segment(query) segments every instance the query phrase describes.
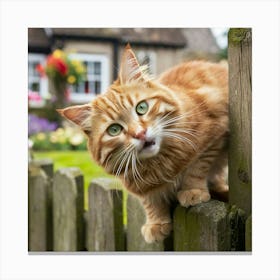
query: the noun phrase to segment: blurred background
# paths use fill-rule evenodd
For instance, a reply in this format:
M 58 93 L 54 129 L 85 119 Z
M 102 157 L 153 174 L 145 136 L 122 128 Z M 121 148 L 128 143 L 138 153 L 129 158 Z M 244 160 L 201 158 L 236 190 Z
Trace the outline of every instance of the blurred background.
M 77 104 L 87 103 L 103 92 L 117 77 L 121 56 L 125 45 L 129 42 L 141 64 L 148 64 L 151 76 L 156 76 L 174 65 L 187 60 L 201 59 L 219 62 L 226 62 L 227 56 L 227 28 L 97 28 L 28 28 L 28 115 L 29 159 L 36 158 L 50 158 L 54 160 L 55 168 L 74 166 L 79 166 L 85 176 L 85 186 L 88 186 L 91 178 L 108 176 L 103 170 L 92 162 L 86 148 L 86 142 L 83 134 L 75 127 L 66 121 L 61 119 L 55 109 Z

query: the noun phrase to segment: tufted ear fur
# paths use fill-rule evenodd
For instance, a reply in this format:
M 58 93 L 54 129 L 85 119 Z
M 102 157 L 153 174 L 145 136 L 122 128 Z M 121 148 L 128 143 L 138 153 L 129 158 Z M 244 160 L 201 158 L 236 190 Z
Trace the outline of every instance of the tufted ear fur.
M 134 53 L 131 48 L 129 44 L 127 44 L 122 57 L 120 68 L 119 76 L 119 80 L 120 84 L 125 84 L 135 80 L 139 81 L 143 81 L 145 80 L 144 75 L 142 71 L 143 71 L 145 67 L 140 66 Z
M 92 107 L 89 103 L 84 105 L 80 105 L 68 107 L 64 109 L 57 109 L 57 112 L 59 112 L 61 116 L 62 116 L 79 126 L 87 135 L 89 135 L 91 131 L 91 121 L 92 111 Z

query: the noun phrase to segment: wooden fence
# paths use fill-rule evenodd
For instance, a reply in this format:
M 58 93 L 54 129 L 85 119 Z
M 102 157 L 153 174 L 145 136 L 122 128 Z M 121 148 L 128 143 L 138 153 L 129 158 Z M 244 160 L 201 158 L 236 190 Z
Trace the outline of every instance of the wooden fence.
M 229 203 L 214 200 L 187 209 L 178 205 L 173 212 L 173 234 L 163 242 L 152 244 L 147 244 L 141 235 L 141 227 L 144 223 L 145 218 L 144 211 L 137 198 L 128 194 L 127 203 L 123 203 L 123 191 L 114 180 L 103 178 L 93 179 L 88 189 L 88 210 L 84 211 L 84 188 L 83 175 L 78 168 L 70 168 L 60 169 L 54 175 L 53 164 L 50 160 L 37 160 L 30 162 L 28 173 L 28 251 L 58 251 L 62 252 L 71 251 L 136 251 L 252 251 L 251 238 L 252 233 L 251 226 L 252 222 L 251 211 L 251 29 L 231 29 L 229 33 L 230 121 L 231 136 L 230 141 L 229 168 L 229 182 L 230 188 Z M 124 225 L 124 205 L 126 205 L 127 223 Z

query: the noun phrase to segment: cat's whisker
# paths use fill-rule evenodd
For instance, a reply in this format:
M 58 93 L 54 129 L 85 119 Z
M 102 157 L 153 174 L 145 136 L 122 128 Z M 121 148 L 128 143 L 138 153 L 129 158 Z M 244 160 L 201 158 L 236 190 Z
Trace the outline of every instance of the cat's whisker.
M 162 117 L 155 121 L 155 126 L 156 126 L 160 123 L 162 123 L 164 119 L 165 119 L 171 114 L 175 112 L 176 111 L 171 111 L 169 112 Z
M 138 170 L 137 166 L 137 162 L 141 164 L 142 167 L 142 165 L 140 161 L 137 156 L 137 153 L 134 149 L 133 153 L 132 162 L 132 173 L 134 180 L 138 187 L 138 181 L 147 185 L 148 184 L 156 184 L 156 182 L 154 182 L 148 181 L 143 178 Z
M 180 120 L 185 119 L 189 116 L 187 115 L 180 115 L 182 116 L 178 116 L 165 121 L 160 123 L 160 124 L 164 126 L 165 125 L 177 124 L 182 123 Z M 189 123 L 189 121 L 186 121 L 186 123 Z
M 121 150 L 120 151 L 119 155 L 117 155 L 117 157 L 114 163 L 115 163 L 113 169 L 113 174 L 115 171 L 115 169 L 119 162 L 120 162 L 120 164 L 118 168 L 119 171 L 119 169 L 121 164 L 124 160 L 127 153 L 129 153 L 130 150 L 134 148 L 132 144 L 129 145 L 123 149 Z M 121 167 L 122 169 L 122 166 Z M 121 169 L 120 170 L 121 172 Z
M 123 154 L 125 155 L 123 156 L 121 161 L 119 165 L 118 164 L 118 168 L 115 174 L 117 176 L 119 176 L 126 161 L 128 156 L 130 155 L 126 153 L 127 154 Z
M 133 153 L 132 162 L 132 168 L 133 176 L 136 182 L 137 180 L 142 181 L 144 180 L 141 180 L 141 175 L 140 177 L 137 169 L 136 160 L 136 152 Z
M 134 154 L 134 165 L 133 169 L 135 170 L 135 175 L 136 173 L 137 177 L 139 180 L 140 181 L 143 183 L 147 184 L 148 182 L 145 180 L 143 178 L 139 172 L 137 166 L 137 156 L 135 152 Z
M 135 153 L 136 158 L 136 162 L 142 167 L 143 167 L 143 165 L 137 155 L 137 153 Z
M 124 165 L 129 155 L 129 153 L 125 153 L 123 156 L 121 161 L 119 165 L 118 166 L 118 170 L 117 168 L 116 174 L 119 175 L 121 173 L 123 165 Z
M 162 129 L 166 130 L 182 132 L 187 132 L 193 136 L 196 137 L 194 136 L 198 136 L 198 130 L 192 129 L 188 129 L 190 128 L 184 129 L 186 128 L 178 126 L 176 127 L 171 127 L 167 126 L 162 128 Z
M 106 171 L 107 165 L 109 161 L 112 157 L 112 154 L 110 154 L 107 158 L 105 162 L 105 166 L 104 168 Z
M 169 122 L 164 122 L 160 123 L 160 126 L 164 127 L 167 126 L 176 125 L 176 126 L 188 124 L 198 124 L 203 123 L 205 122 L 193 121 L 185 120 L 187 121 L 181 121 L 179 117 L 178 119 L 175 119 Z
M 173 111 L 170 112 L 162 118 L 160 120 L 161 125 L 164 125 L 170 123 L 175 123 L 179 120 L 185 118 L 189 116 L 194 116 L 203 112 L 208 111 L 206 110 L 200 110 L 196 112 L 196 114 L 191 113 L 196 110 L 201 106 L 205 104 L 205 101 L 204 101 L 200 103 L 195 107 L 191 110 L 186 112 L 175 117 L 169 119 L 165 121 L 163 121 L 168 114 L 171 113 L 175 112 Z
M 112 170 L 114 174 L 115 170 L 115 169 L 118 165 L 119 161 L 121 161 L 123 156 L 124 154 L 125 156 L 125 151 L 126 153 L 125 149 L 122 149 L 117 156 L 113 161 L 113 163 L 114 165 Z
M 181 114 L 178 116 L 176 116 L 167 120 L 163 121 L 164 119 L 165 118 L 161 119 L 160 120 L 160 124 L 162 125 L 173 122 L 176 122 L 181 119 L 186 118 L 189 114 L 189 112 L 185 112 L 187 113 Z
M 141 188 L 138 184 L 138 180 L 140 181 L 137 177 L 137 173 L 135 172 L 139 172 L 137 170 L 136 164 L 136 160 L 135 157 L 136 159 L 135 150 L 132 154 L 132 175 L 135 183 L 138 189 L 142 192 Z
M 128 149 L 123 157 L 123 158 L 120 164 L 116 174 L 118 175 L 116 176 L 119 176 L 125 163 L 130 155 L 131 151 L 134 147 L 132 146 L 131 145 L 130 149 Z
M 182 135 L 172 132 L 166 132 L 164 131 L 160 134 L 162 134 L 162 136 L 173 138 L 186 142 L 196 151 L 197 151 L 197 147 L 195 145 L 191 140 L 186 137 L 183 137 Z
M 130 160 L 133 154 L 132 152 L 129 152 L 127 158 L 126 159 L 126 163 L 124 173 L 124 178 L 126 179 L 128 169 L 130 162 Z
M 192 136 L 197 139 L 197 134 L 193 133 L 193 132 L 186 129 L 175 128 L 171 129 L 173 128 L 169 129 L 164 129 L 164 131 L 169 132 L 175 132 L 182 133 Z
M 165 125 L 163 126 L 166 127 L 174 125 L 179 126 L 177 127 L 181 126 L 185 127 L 185 125 L 200 124 L 202 123 L 203 124 L 206 122 L 202 122 L 186 121 L 179 121 L 181 122 L 176 122 Z

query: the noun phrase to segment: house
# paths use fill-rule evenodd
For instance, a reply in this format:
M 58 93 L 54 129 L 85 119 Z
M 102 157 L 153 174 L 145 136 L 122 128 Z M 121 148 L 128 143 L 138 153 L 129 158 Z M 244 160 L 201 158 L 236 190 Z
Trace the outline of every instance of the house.
M 49 88 L 47 79 L 40 77 L 36 70 L 36 65 L 44 62 L 48 54 L 53 50 L 58 48 L 71 53 L 73 58 L 82 60 L 86 66 L 87 70 L 87 75 L 85 81 L 76 86 L 71 87 L 70 94 L 70 101 L 77 104 L 88 102 L 94 98 L 97 94 L 104 92 L 107 88 L 117 76 L 120 61 L 123 49 L 126 43 L 129 42 L 135 52 L 140 64 L 149 64 L 151 74 L 156 76 L 165 70 L 187 59 L 204 58 L 214 60 L 218 60 L 218 54 L 220 50 L 210 29 L 208 28 L 28 28 L 28 81 L 29 91 L 38 93 L 42 100 L 41 102 L 37 102 L 37 106 L 44 106 L 44 99 L 48 96 Z

